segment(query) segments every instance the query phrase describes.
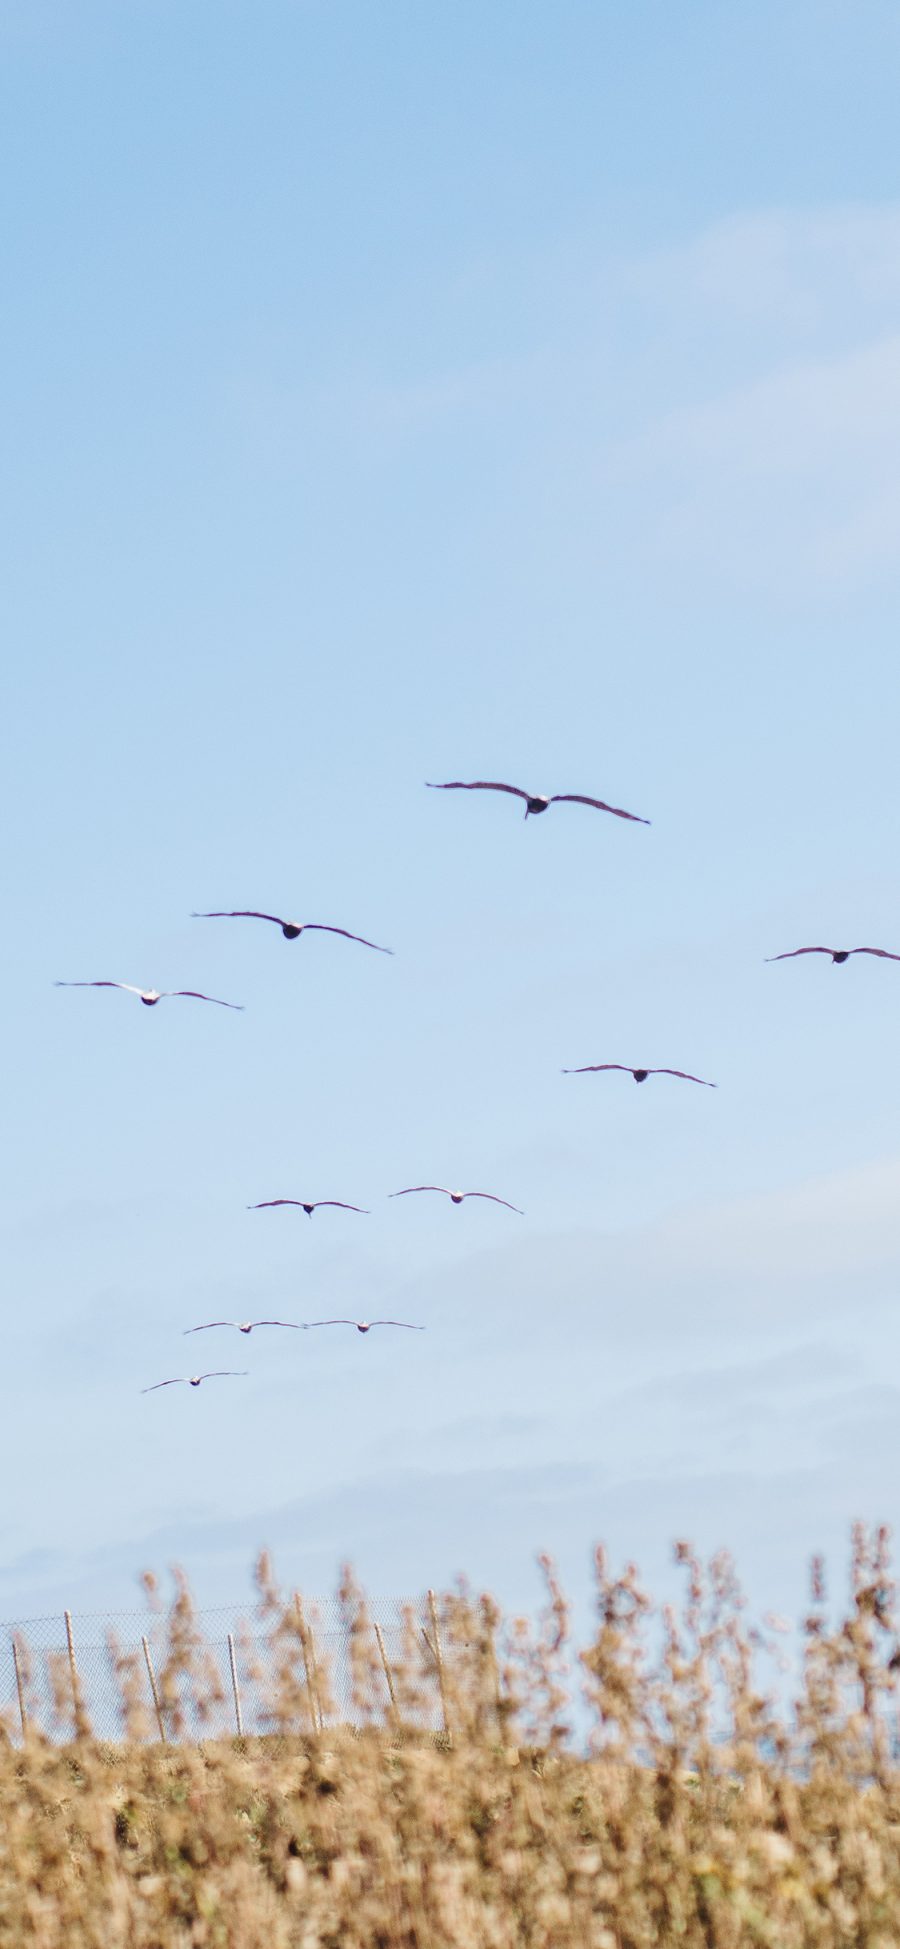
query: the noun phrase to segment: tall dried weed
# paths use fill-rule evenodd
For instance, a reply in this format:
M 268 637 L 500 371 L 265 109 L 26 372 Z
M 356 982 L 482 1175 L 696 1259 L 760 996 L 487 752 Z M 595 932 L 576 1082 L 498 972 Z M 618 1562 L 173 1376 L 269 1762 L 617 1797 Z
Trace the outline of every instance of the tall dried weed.
M 704 1568 L 685 1545 L 676 1550 L 687 1584 L 680 1608 L 655 1608 L 632 1566 L 617 1575 L 596 1552 L 596 1624 L 586 1647 L 573 1646 L 567 1601 L 545 1559 L 546 1605 L 536 1622 L 503 1618 L 494 1600 L 460 1587 L 421 1613 L 408 1609 L 393 1660 L 349 1568 L 340 1585 L 351 1717 L 339 1724 L 314 1621 L 297 1594 L 282 1597 L 265 1558 L 257 1571 L 266 1656 L 243 1644 L 243 1671 L 260 1689 L 268 1734 L 229 1740 L 207 1736 L 223 1682 L 203 1643 L 186 1583 L 177 1581 L 153 1706 L 140 1656 L 114 1645 L 125 1736 L 116 1747 L 94 1739 L 73 1671 L 54 1672 L 56 1722 L 44 1730 L 9 1719 L 0 1753 L 0 1944 L 89 1949 L 471 1949 L 656 1949 L 657 1944 L 892 1949 L 900 1942 L 900 1779 L 897 1708 L 900 1661 L 886 1533 L 855 1530 L 847 1615 L 829 1624 L 819 1565 L 794 1664 L 778 1663 L 779 1621 L 750 1625 L 731 1563 L 722 1555 Z M 24 1707 L 34 1700 L 25 1646 L 20 1655 Z

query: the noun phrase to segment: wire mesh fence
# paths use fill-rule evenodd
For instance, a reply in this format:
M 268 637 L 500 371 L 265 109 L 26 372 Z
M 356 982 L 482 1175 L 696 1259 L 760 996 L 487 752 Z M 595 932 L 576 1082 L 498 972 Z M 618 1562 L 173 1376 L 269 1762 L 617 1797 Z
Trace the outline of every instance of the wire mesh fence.
M 110 1743 L 137 1736 L 167 1740 L 254 1736 L 289 1729 L 312 1735 L 368 1715 L 389 1720 L 396 1709 L 394 1674 L 408 1656 L 411 1629 L 423 1648 L 424 1686 L 410 1716 L 424 1729 L 440 1730 L 442 1723 L 441 1646 L 433 1593 L 426 1604 L 384 1606 L 368 1615 L 369 1653 L 361 1689 L 359 1656 L 353 1657 L 353 1629 L 338 1599 L 302 1606 L 298 1596 L 287 1643 L 284 1624 L 225 1608 L 190 1612 L 190 1655 L 172 1659 L 171 1618 L 165 1612 L 68 1613 L 0 1623 L 0 1723 L 18 1744 L 33 1730 L 55 1740 L 69 1738 L 80 1729 Z

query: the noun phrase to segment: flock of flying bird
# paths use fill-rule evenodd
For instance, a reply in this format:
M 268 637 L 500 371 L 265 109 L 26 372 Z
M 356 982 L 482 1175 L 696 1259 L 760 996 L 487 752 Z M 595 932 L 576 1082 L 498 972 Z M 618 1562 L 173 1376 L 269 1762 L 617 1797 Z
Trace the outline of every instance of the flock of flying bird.
M 481 781 L 453 781 L 437 784 L 427 781 L 429 789 L 502 792 L 524 800 L 526 818 L 546 812 L 554 803 L 573 803 L 588 806 L 631 822 L 649 825 L 650 821 L 598 799 L 577 793 L 535 794 L 505 782 Z M 424 1331 L 413 1323 L 391 1319 L 365 1320 L 334 1318 L 316 1321 L 254 1320 L 215 1320 L 185 1330 L 188 1335 L 226 1326 L 248 1336 L 259 1327 L 306 1331 L 329 1326 L 349 1326 L 366 1335 L 374 1327 Z M 298 922 L 255 909 L 196 911 L 191 918 L 251 918 L 278 925 L 285 940 L 294 941 L 307 932 L 326 932 L 389 955 L 393 951 L 341 927 L 315 922 Z M 166 998 L 190 998 L 239 1011 L 244 1007 L 193 989 L 162 991 L 113 980 L 57 981 L 55 986 L 118 989 L 136 995 L 147 1008 Z M 631 1076 L 640 1085 L 653 1075 L 669 1076 L 714 1089 L 718 1085 L 677 1068 L 634 1067 L 618 1062 L 601 1062 L 562 1070 L 563 1075 L 618 1071 Z M 837 948 L 812 944 L 765 958 L 769 963 L 814 954 L 831 956 L 832 965 L 843 965 L 852 955 L 867 955 L 900 963 L 900 954 L 878 947 Z M 468 1198 L 486 1199 L 522 1216 L 520 1208 L 493 1193 L 473 1190 L 463 1191 L 431 1184 L 409 1186 L 388 1195 L 398 1197 L 431 1191 L 447 1196 L 456 1207 Z M 369 1216 L 367 1209 L 335 1199 L 307 1200 L 275 1197 L 247 1208 L 257 1210 L 294 1206 L 311 1218 L 315 1210 L 328 1207 Z M 209 1378 L 245 1377 L 248 1370 L 212 1370 L 197 1375 L 171 1377 L 140 1391 L 147 1393 L 173 1385 L 186 1384 L 196 1389 Z

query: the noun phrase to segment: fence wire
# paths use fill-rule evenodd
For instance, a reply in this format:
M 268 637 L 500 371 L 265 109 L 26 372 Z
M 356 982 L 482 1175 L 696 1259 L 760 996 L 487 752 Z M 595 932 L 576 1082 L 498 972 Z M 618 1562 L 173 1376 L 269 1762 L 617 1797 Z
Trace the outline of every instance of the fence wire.
M 0 1623 L 0 1724 L 16 1744 L 32 1729 L 52 1739 L 69 1739 L 79 1724 L 99 1740 L 117 1742 L 128 1736 L 170 1740 L 262 1735 L 286 1727 L 285 1658 L 291 1658 L 294 1731 L 306 1733 L 359 1720 L 361 1710 L 386 1721 L 391 1716 L 393 1675 L 409 1652 L 404 1606 L 369 1607 L 370 1667 L 364 1700 L 355 1696 L 350 1653 L 351 1631 L 339 1604 L 333 1598 L 304 1609 L 302 1630 L 281 1636 L 263 1621 L 224 1607 L 192 1613 L 190 1655 L 186 1668 L 162 1683 L 170 1645 L 170 1618 L 164 1613 L 68 1614 Z M 417 1634 L 431 1651 L 422 1668 L 432 1676 L 419 1701 L 404 1718 L 434 1731 L 442 1724 L 440 1678 L 427 1611 L 418 1605 L 412 1607 Z

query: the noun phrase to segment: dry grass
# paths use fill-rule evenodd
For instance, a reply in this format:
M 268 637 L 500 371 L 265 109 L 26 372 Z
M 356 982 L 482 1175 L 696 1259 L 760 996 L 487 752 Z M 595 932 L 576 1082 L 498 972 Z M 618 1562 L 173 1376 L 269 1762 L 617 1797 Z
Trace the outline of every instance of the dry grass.
M 391 1702 L 366 1608 L 348 1573 L 342 1589 L 355 1693 L 355 1725 L 313 1734 L 310 1721 L 308 1633 L 294 1604 L 282 1605 L 263 1564 L 260 1595 L 277 1665 L 269 1736 L 241 1741 L 187 1740 L 182 1715 L 186 1686 L 201 1707 L 210 1687 L 186 1589 L 180 1587 L 169 1621 L 169 1656 L 159 1677 L 170 1742 L 145 1717 L 146 1680 L 130 1654 L 118 1661 L 128 1739 L 115 1747 L 94 1742 L 61 1669 L 58 1710 L 74 1717 L 66 1742 L 31 1733 L 24 1750 L 8 1741 L 0 1752 L 0 1944 L 139 1949 L 195 1944 L 271 1949 L 511 1949 L 516 1945 L 642 1949 L 658 1945 L 855 1945 L 892 1949 L 900 1942 L 900 1770 L 895 1766 L 897 1641 L 885 1534 L 856 1531 L 847 1617 L 828 1627 L 816 1577 L 791 1698 L 783 1676 L 777 1702 L 757 1685 L 768 1634 L 748 1626 L 729 1561 L 717 1558 L 706 1571 L 681 1547 L 687 1590 L 680 1612 L 654 1612 L 632 1568 L 616 1578 L 598 1552 L 596 1629 L 586 1648 L 571 1647 L 566 1602 L 546 1564 L 547 1606 L 536 1626 L 501 1619 L 492 1601 L 460 1592 L 442 1601 L 440 1625 L 447 1735 L 420 1730 L 437 1697 L 433 1659 L 412 1616 Z

